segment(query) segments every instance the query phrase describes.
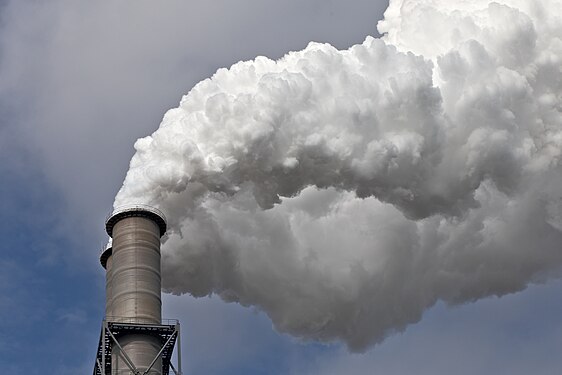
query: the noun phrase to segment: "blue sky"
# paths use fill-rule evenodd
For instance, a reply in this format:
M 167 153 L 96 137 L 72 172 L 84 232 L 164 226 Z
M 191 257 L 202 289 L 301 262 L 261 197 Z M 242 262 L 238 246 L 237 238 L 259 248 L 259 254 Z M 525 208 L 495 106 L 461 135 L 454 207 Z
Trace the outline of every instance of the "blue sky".
M 48 3 L 12 0 L 0 3 L 0 203 L 2 250 L 0 281 L 0 372 L 12 374 L 75 374 L 91 372 L 103 312 L 105 276 L 96 256 L 105 240 L 103 222 L 124 177 L 132 153 L 134 140 L 155 130 L 165 110 L 173 106 L 197 82 L 211 75 L 217 68 L 262 54 L 276 59 L 291 50 L 304 48 L 309 40 L 329 42 L 341 49 L 362 41 L 367 34 L 376 35 L 376 24 L 387 4 L 383 1 L 295 1 L 282 2 L 244 0 L 235 6 L 224 0 L 204 3 L 172 1 L 162 5 L 146 1 L 97 4 L 83 1 L 54 0 Z M 233 374 L 558 374 L 562 369 L 562 357 L 558 354 L 562 343 L 562 281 L 552 280 L 512 295 L 451 307 L 439 303 L 425 314 L 422 320 L 362 354 L 349 354 L 343 345 L 304 342 L 274 331 L 266 315 L 257 310 L 223 302 L 214 297 L 197 299 L 187 296 L 164 296 L 164 316 L 181 319 L 184 366 L 184 373 Z

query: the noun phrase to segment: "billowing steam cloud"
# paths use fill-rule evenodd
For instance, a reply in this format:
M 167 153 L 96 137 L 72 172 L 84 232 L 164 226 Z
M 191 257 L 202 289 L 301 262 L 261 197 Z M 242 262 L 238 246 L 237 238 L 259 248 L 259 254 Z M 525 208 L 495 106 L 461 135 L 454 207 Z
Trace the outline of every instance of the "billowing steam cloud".
M 342 52 L 328 45 L 314 43 L 275 62 L 263 57 L 219 70 L 213 77 L 198 84 L 182 100 L 179 107 L 168 112 L 154 135 L 136 141 L 136 153 L 114 206 L 140 202 L 158 207 L 167 214 L 170 226 L 163 249 L 164 290 L 171 293 L 212 294 L 266 311 L 278 330 L 311 340 L 343 340 L 351 350 L 361 350 L 420 319 L 425 310 L 440 300 L 453 304 L 523 290 L 528 283 L 559 275 L 562 260 L 562 2 L 558 0 L 470 0 L 393 0 L 378 27 L 384 38 L 367 40 Z

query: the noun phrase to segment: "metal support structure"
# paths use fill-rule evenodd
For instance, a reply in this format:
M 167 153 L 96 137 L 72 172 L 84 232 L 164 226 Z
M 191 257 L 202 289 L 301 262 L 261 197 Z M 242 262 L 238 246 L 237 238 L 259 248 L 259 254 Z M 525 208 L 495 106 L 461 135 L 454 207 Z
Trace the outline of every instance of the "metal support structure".
M 128 323 L 124 318 L 122 322 L 108 321 L 104 320 L 102 326 L 93 375 L 112 375 L 112 365 L 111 361 L 113 349 L 116 348 L 121 358 L 134 375 L 147 375 L 159 358 L 162 358 L 162 375 L 170 375 L 170 369 L 177 375 L 181 375 L 181 348 L 179 344 L 180 336 L 180 326 L 178 321 L 172 320 L 165 321 L 161 324 Z M 160 350 L 147 369 L 143 371 L 137 369 L 134 363 L 121 346 L 118 340 L 119 337 L 129 334 L 137 334 L 139 333 L 150 335 L 159 338 L 162 344 Z M 176 353 L 176 358 L 178 371 L 172 362 L 172 354 L 177 340 L 178 343 Z

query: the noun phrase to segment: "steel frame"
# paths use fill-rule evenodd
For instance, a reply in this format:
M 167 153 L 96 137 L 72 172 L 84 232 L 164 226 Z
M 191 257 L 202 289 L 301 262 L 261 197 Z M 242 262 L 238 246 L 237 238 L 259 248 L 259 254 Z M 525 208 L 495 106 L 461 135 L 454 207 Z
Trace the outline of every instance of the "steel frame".
M 178 321 L 167 321 L 168 324 L 149 324 L 109 321 L 103 320 L 96 357 L 96 361 L 94 368 L 93 375 L 112 375 L 112 369 L 111 356 L 114 345 L 119 349 L 118 353 L 133 375 L 147 375 L 160 356 L 162 359 L 162 375 L 169 375 L 170 368 L 175 375 L 182 375 L 181 354 L 180 325 Z M 121 346 L 118 340 L 119 336 L 131 333 L 142 333 L 160 338 L 162 343 L 161 348 L 147 369 L 143 371 L 137 369 L 135 365 Z M 176 359 L 177 361 L 177 369 L 172 363 L 172 354 L 177 341 Z

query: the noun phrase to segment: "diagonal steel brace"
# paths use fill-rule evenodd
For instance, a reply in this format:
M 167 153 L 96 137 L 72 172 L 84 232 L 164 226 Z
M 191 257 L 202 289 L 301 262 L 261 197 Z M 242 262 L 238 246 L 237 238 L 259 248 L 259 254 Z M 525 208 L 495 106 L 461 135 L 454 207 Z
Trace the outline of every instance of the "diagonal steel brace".
M 125 363 L 129 368 L 135 375 L 140 375 L 140 371 L 138 370 L 137 370 L 129 356 L 127 354 L 117 340 L 111 331 L 108 328 L 108 332 L 110 336 L 119 349 L 119 355 L 124 359 Z
M 155 357 L 149 366 L 143 373 L 142 375 L 147 375 L 158 359 L 161 355 L 162 353 L 171 341 L 174 337 L 175 338 L 178 332 L 177 330 L 173 332 L 165 343 Z

